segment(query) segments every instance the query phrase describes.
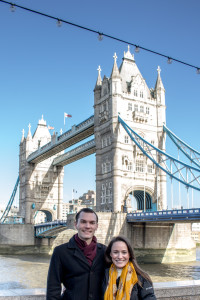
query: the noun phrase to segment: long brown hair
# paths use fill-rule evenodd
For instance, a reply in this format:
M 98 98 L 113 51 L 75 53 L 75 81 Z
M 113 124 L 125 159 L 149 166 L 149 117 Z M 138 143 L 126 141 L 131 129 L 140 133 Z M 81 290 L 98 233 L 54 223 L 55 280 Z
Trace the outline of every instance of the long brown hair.
M 132 248 L 130 243 L 128 239 L 122 236 L 115 236 L 117 237 L 113 237 L 108 246 L 105 252 L 105 259 L 107 264 L 110 265 L 112 264 L 112 259 L 110 255 L 112 246 L 116 242 L 124 242 L 126 245 L 128 249 L 129 254 L 130 256 L 129 261 L 132 262 L 134 267 L 137 274 L 138 275 L 140 275 L 150 282 L 152 283 L 152 281 L 149 275 L 139 267 L 138 263 L 137 263 L 133 248 Z M 138 283 L 141 285 L 139 278 L 138 279 Z

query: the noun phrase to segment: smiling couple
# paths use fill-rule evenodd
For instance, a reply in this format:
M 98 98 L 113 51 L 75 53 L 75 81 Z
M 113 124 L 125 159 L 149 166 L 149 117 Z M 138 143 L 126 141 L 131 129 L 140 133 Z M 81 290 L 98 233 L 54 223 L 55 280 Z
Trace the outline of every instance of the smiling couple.
M 151 280 L 148 274 L 141 270 L 136 261 L 135 255 L 130 243 L 125 237 L 119 236 L 112 239 L 107 248 L 103 244 L 97 243 L 97 239 L 94 235 L 98 227 L 98 216 L 91 208 L 83 208 L 76 214 L 75 225 L 78 233 L 73 236 L 68 243 L 63 244 L 55 248 L 50 263 L 47 281 L 47 300 L 63 299 L 68 300 L 136 300 L 140 299 L 151 300 L 156 300 Z M 64 290 L 61 294 L 63 284 Z

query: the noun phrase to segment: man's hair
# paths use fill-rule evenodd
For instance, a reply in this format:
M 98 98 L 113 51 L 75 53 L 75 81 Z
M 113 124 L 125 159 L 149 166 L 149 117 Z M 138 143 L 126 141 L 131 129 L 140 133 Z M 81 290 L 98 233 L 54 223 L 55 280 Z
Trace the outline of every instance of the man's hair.
M 84 208 L 82 209 L 78 212 L 77 213 L 75 217 L 75 219 L 76 223 L 77 223 L 80 216 L 81 211 L 82 212 L 87 213 L 91 213 L 95 214 L 96 218 L 96 222 L 98 223 L 98 217 L 95 211 L 90 208 Z

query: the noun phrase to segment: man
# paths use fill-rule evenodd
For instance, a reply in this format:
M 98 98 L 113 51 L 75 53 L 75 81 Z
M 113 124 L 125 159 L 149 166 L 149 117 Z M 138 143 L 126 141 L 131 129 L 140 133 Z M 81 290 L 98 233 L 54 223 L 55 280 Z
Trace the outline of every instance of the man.
M 105 246 L 98 243 L 94 234 L 98 227 L 98 216 L 91 208 L 83 208 L 76 214 L 75 226 L 78 232 L 66 243 L 55 248 L 51 259 L 47 281 L 47 300 L 61 299 L 72 300 L 97 300 L 101 299 L 101 289 L 104 272 L 104 258 Z M 61 297 L 61 284 L 64 284 L 64 291 Z

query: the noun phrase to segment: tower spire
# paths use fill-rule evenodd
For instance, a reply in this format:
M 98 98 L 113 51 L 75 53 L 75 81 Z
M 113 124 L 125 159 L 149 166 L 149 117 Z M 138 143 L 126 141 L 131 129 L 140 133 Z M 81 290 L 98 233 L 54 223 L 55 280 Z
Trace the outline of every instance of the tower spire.
M 100 64 L 97 70 L 98 72 L 98 77 L 96 82 L 95 89 L 102 86 L 101 71 L 101 69 Z
M 25 138 L 24 136 L 25 130 L 23 128 L 22 133 L 21 143 L 23 143 L 23 142 Z
M 111 76 L 111 78 L 115 77 L 119 77 L 120 76 L 119 71 L 117 64 L 116 60 L 117 62 L 117 56 L 115 52 L 113 57 L 114 59 L 114 63 L 113 68 L 111 74 L 110 78 Z
M 27 136 L 27 141 L 30 140 L 32 140 L 31 129 L 31 125 L 29 122 L 28 128 L 29 128 Z
M 157 69 L 158 74 L 157 79 L 155 86 L 155 90 L 157 90 L 161 89 L 165 90 L 164 87 L 163 83 L 162 82 L 161 75 L 160 77 L 161 69 L 159 65 Z

